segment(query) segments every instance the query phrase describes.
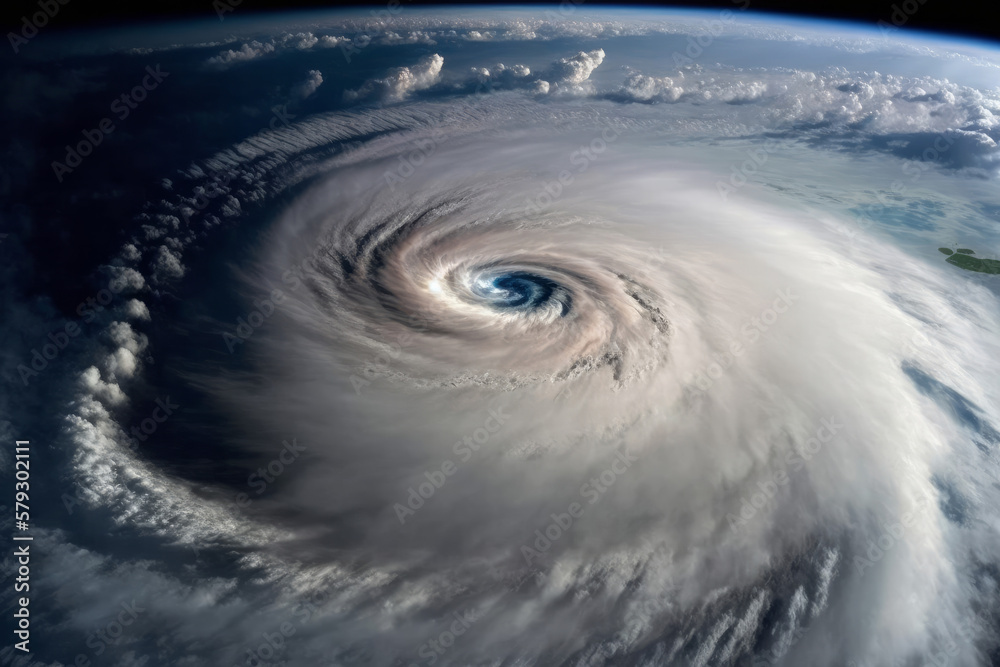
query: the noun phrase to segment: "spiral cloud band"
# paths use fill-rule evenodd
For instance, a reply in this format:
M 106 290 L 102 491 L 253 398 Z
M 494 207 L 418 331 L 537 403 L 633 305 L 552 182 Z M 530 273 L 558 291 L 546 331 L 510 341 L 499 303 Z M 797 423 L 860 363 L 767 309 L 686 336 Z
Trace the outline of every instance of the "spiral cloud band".
M 997 248 L 995 183 L 1000 97 L 976 79 L 1000 58 L 899 41 L 724 19 L 725 30 L 698 32 L 706 20 L 617 18 L 597 13 L 593 21 L 401 17 L 360 52 L 349 26 L 258 36 L 198 64 L 204 77 L 353 44 L 352 66 L 381 48 L 415 49 L 392 69 L 380 62 L 340 83 L 330 68 L 310 64 L 288 90 L 299 105 L 340 84 L 327 108 L 301 108 L 172 177 L 105 271 L 120 289 L 66 384 L 64 483 L 76 489 L 64 504 L 143 544 L 135 552 L 84 540 L 68 525 L 40 535 L 49 559 L 87 577 L 39 582 L 67 608 L 88 609 L 62 631 L 86 633 L 118 600 L 101 601 L 86 579 L 142 594 L 133 637 L 158 636 L 153 664 L 428 665 L 986 665 L 998 655 L 1000 286 L 989 272 L 946 261 L 937 246 L 974 243 L 978 258 Z M 961 81 L 851 65 L 901 53 L 922 67 L 946 54 L 968 70 Z M 540 49 L 499 65 L 491 52 L 455 48 L 518 42 Z M 768 55 L 749 65 L 726 60 L 747 39 Z M 795 64 L 795 48 L 812 49 L 833 65 Z M 162 444 L 161 428 L 200 451 L 190 455 Z M 650 40 L 667 40 L 658 64 L 643 53 Z M 691 35 L 713 58 L 683 53 Z

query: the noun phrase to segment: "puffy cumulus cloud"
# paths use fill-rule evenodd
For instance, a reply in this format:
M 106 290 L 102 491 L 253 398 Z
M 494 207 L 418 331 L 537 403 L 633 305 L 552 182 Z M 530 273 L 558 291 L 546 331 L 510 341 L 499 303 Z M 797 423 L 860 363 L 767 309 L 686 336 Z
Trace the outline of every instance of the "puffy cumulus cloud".
M 145 335 L 134 331 L 130 324 L 126 322 L 112 322 L 108 328 L 108 334 L 112 341 L 121 348 L 126 349 L 134 354 L 139 354 L 146 348 L 148 341 Z
M 338 46 L 343 43 L 351 41 L 349 39 L 331 35 L 323 35 L 318 38 L 317 46 L 320 48 L 333 48 Z
M 383 16 L 324 22 L 324 30 L 336 34 L 316 35 L 310 32 L 287 33 L 275 38 L 260 40 L 278 49 L 296 49 L 325 48 L 360 42 L 380 45 L 403 44 L 428 44 L 464 42 L 545 41 L 568 39 L 605 39 L 644 35 L 696 35 L 704 33 L 706 25 L 702 18 L 677 16 L 662 20 L 652 20 L 648 17 L 632 19 L 595 20 L 577 15 L 576 3 L 564 3 L 557 8 L 526 14 L 515 20 L 504 18 L 468 17 L 460 19 L 412 15 L 387 18 Z M 928 47 L 862 34 L 831 35 L 823 31 L 792 31 L 780 27 L 730 21 L 725 23 L 726 36 L 781 42 L 795 40 L 803 44 L 822 46 L 855 53 L 867 53 L 884 49 L 889 41 L 900 53 L 926 55 L 932 52 Z M 133 53 L 148 53 L 159 50 L 196 47 L 230 46 L 234 39 L 190 45 L 175 44 L 167 47 L 134 49 Z M 978 62 L 974 57 L 941 52 L 942 57 Z M 231 52 L 240 53 L 245 45 Z M 224 52 L 215 58 L 225 58 Z
M 115 381 L 121 378 L 129 378 L 134 375 L 139 366 L 138 360 L 133 352 L 125 348 L 119 348 L 109 355 L 105 360 L 105 370 L 109 378 Z
M 996 139 L 983 132 L 958 129 L 950 132 L 944 137 L 945 143 L 949 146 L 947 150 L 939 150 L 930 142 L 919 142 L 914 139 L 913 143 L 923 147 L 922 154 L 939 155 L 948 165 L 958 168 L 975 168 L 990 172 L 996 172 L 1000 167 L 1000 153 Z
M 561 59 L 551 66 L 549 78 L 552 82 L 568 85 L 580 85 L 587 81 L 592 73 L 603 61 L 606 54 L 602 48 L 588 52 L 580 52 L 573 57 Z
M 132 262 L 138 261 L 141 257 L 141 252 L 136 245 L 132 243 L 128 243 L 123 246 L 120 256 L 127 261 Z
M 620 101 L 653 103 L 682 101 L 702 103 L 720 102 L 731 104 L 742 104 L 752 102 L 763 97 L 768 92 L 768 82 L 761 80 L 748 80 L 743 78 L 727 76 L 689 79 L 682 70 L 673 76 L 652 76 L 636 71 L 630 72 L 622 86 L 606 96 Z
M 310 49 L 318 44 L 319 38 L 307 31 L 302 33 L 290 34 L 283 35 L 279 40 L 279 44 L 284 47 L 292 48 L 300 50 L 305 50 Z
M 119 386 L 114 381 L 108 382 L 102 379 L 100 370 L 96 366 L 91 366 L 81 373 L 79 380 L 81 385 L 90 395 L 111 406 L 116 406 L 124 404 L 128 399 Z
M 207 65 L 218 68 L 225 68 L 234 64 L 249 61 L 274 52 L 275 48 L 274 44 L 269 42 L 260 42 L 255 40 L 244 44 L 238 49 L 230 49 L 222 52 L 218 55 L 210 58 L 206 61 Z
M 476 29 L 464 34 L 463 38 L 469 41 L 487 41 L 492 39 L 495 37 L 495 33 L 489 32 L 481 32 Z
M 137 299 L 131 299 L 124 305 L 124 314 L 130 319 L 135 320 L 148 321 L 150 318 L 150 314 L 148 308 L 145 303 Z
M 411 67 L 399 67 L 392 70 L 383 78 L 366 81 L 358 90 L 346 91 L 344 95 L 345 102 L 353 102 L 372 100 L 383 102 L 396 102 L 404 100 L 411 92 L 427 89 L 438 82 L 444 62 L 444 58 L 436 53 L 423 58 L 415 65 Z
M 415 31 L 405 31 L 401 33 L 391 31 L 387 31 L 378 36 L 374 41 L 378 44 L 383 45 L 416 44 L 423 44 L 431 46 L 438 44 L 428 32 L 417 30 Z
M 568 38 L 596 38 L 643 34 L 654 32 L 678 32 L 675 22 L 664 22 L 656 26 L 648 22 L 611 20 L 597 21 L 573 17 L 577 7 L 567 4 L 558 8 L 512 20 L 481 17 L 459 19 L 425 16 L 398 16 L 386 21 L 381 18 L 353 20 L 339 25 L 327 24 L 328 28 L 335 31 L 347 41 L 363 37 L 375 44 L 414 43 L 435 44 L 441 42 L 475 41 L 483 42 L 544 41 Z
M 882 74 L 858 75 L 839 71 L 829 75 L 799 73 L 784 81 L 776 76 L 760 99 L 769 107 L 776 121 L 795 128 L 810 123 L 824 123 L 829 126 L 828 141 L 858 147 L 858 135 L 868 139 L 861 147 L 890 151 L 900 157 L 932 162 L 945 168 L 995 171 L 998 159 L 997 141 L 1000 137 L 1000 97 L 943 80 L 926 77 L 916 79 Z
M 588 80 L 591 74 L 601 63 L 606 55 L 602 48 L 591 52 L 580 52 L 574 56 L 557 60 L 547 68 L 538 72 L 533 72 L 528 66 L 521 64 L 507 65 L 499 63 L 490 67 L 471 67 L 472 76 L 464 85 L 465 89 L 481 91 L 484 84 L 490 89 L 524 89 L 540 95 L 559 92 L 588 94 L 593 91 Z
M 423 16 L 397 16 L 387 20 L 382 15 L 371 18 L 360 17 L 342 21 L 324 22 L 324 28 L 338 33 L 327 35 L 316 35 L 320 46 L 335 46 L 360 39 L 381 45 L 401 43 L 419 43 L 432 45 L 442 41 L 549 41 L 559 39 L 593 39 L 655 34 L 686 34 L 685 30 L 700 29 L 703 25 L 695 20 L 648 21 L 608 20 L 585 20 L 581 17 L 574 17 L 577 8 L 571 3 L 564 3 L 560 7 L 539 12 L 534 16 L 527 16 L 513 20 L 488 17 L 471 17 L 459 19 Z M 175 44 L 154 48 L 144 47 L 128 49 L 127 53 L 140 54 L 189 48 L 204 48 L 227 46 L 238 40 L 231 38 L 225 40 L 192 44 Z M 746 28 L 739 33 L 765 38 L 769 32 L 758 28 Z M 271 42 L 277 46 L 279 42 L 296 43 L 293 38 L 309 32 L 283 36 Z M 779 32 L 775 38 L 788 37 Z
M 161 245 L 153 263 L 153 277 L 156 282 L 162 282 L 166 280 L 183 277 L 186 268 L 182 265 L 180 253 L 173 251 L 165 245 Z
M 705 102 L 716 101 L 731 104 L 740 104 L 752 102 L 763 97 L 768 89 L 768 84 L 763 81 L 740 81 L 716 88 L 712 87 L 701 88 L 694 93 L 695 97 Z
M 517 20 L 507 24 L 500 34 L 501 39 L 509 41 L 529 41 L 539 39 L 540 35 L 536 30 L 537 26 L 521 20 Z M 545 24 L 550 26 L 553 24 Z
M 473 29 L 460 33 L 459 38 L 466 41 L 486 42 L 491 41 L 528 41 L 538 39 L 539 35 L 532 26 L 523 21 L 517 21 L 494 26 L 490 29 Z
M 768 71 L 710 70 L 698 68 L 658 78 L 638 71 L 630 72 L 622 86 L 601 96 L 622 102 L 752 105 L 755 118 L 736 116 L 749 129 L 761 123 L 796 134 L 813 129 L 823 142 L 844 148 L 886 151 L 903 158 L 934 162 L 939 167 L 994 172 L 1000 163 L 1000 96 L 927 76 L 917 79 L 876 73 L 860 74 L 841 69 L 822 74 L 808 71 Z
M 114 292 L 134 291 L 141 291 L 145 286 L 145 280 L 142 274 L 133 268 L 120 266 L 110 266 L 106 268 L 110 276 L 109 286 Z
M 166 232 L 166 230 L 160 227 L 156 227 L 151 225 L 143 225 L 141 228 L 143 233 L 144 241 L 150 241 L 155 240 L 163 236 Z
M 486 83 L 491 87 L 512 88 L 519 87 L 536 80 L 538 77 L 533 77 L 530 68 L 524 65 L 505 66 L 502 62 L 489 68 L 483 67 L 472 67 L 473 79 L 480 83 Z
M 138 231 L 132 239 L 130 244 L 123 247 L 121 254 L 122 259 L 132 262 L 137 261 L 141 255 L 142 243 L 154 241 L 179 230 L 180 226 L 180 219 L 173 215 L 166 215 L 162 214 L 150 215 L 143 213 L 135 218 L 142 223 L 138 227 Z
M 261 525 L 222 503 L 205 502 L 204 492 L 145 463 L 131 451 L 133 442 L 123 426 L 111 416 L 102 399 L 125 399 L 118 386 L 102 381 L 97 367 L 90 367 L 79 378 L 80 391 L 71 414 L 67 415 L 67 433 L 73 453 L 73 496 L 64 495 L 63 500 L 91 509 L 100 507 L 113 513 L 119 525 L 127 523 L 138 532 L 163 536 L 174 546 L 208 548 L 219 546 L 244 548 L 290 538 L 283 532 Z M 240 559 L 245 567 L 266 567 L 278 578 L 284 573 L 283 563 L 268 555 L 257 554 Z M 205 597 L 203 586 L 199 585 L 194 601 L 201 607 L 216 609 L 214 601 Z M 56 582 L 63 597 L 71 585 L 68 579 Z M 58 578 L 60 570 L 47 569 L 48 576 Z M 113 577 L 119 587 L 126 582 L 116 573 Z M 72 570 L 74 582 L 80 579 L 79 570 Z M 166 599 L 158 593 L 150 601 Z M 235 661 L 238 650 L 226 657 Z M 236 648 L 251 639 L 240 639 Z M 173 615 L 168 604 L 165 613 Z M 221 658 L 214 664 L 226 664 Z M 101 570 L 107 572 L 109 568 L 102 565 Z
M 618 91 L 618 95 L 627 100 L 642 102 L 673 102 L 678 100 L 685 90 L 673 78 L 649 76 L 638 72 L 633 72 L 628 77 L 623 85 Z M 683 79 L 683 74 L 679 74 L 678 79 Z
M 291 91 L 292 96 L 297 99 L 303 100 L 311 96 L 319 87 L 323 82 L 323 76 L 319 70 L 310 70 L 306 79 L 294 85 Z
M 224 69 L 236 64 L 253 60 L 268 55 L 287 50 L 309 50 L 315 48 L 332 48 L 350 40 L 344 37 L 329 35 L 318 36 L 310 32 L 299 32 L 295 33 L 285 33 L 279 36 L 261 41 L 253 40 L 242 44 L 239 48 L 225 50 L 207 60 L 205 65 L 217 69 Z
M 225 217 L 234 217 L 240 215 L 242 212 L 242 206 L 237 198 L 231 195 L 224 198 L 222 205 L 220 207 L 220 213 Z
M 137 333 L 128 322 L 117 321 L 111 323 L 107 330 L 107 334 L 115 348 L 104 360 L 105 377 L 111 382 L 115 382 L 132 377 L 140 367 L 138 356 L 147 348 L 148 340 L 144 334 Z M 125 397 L 117 397 L 118 392 L 101 387 L 106 395 L 115 395 L 114 402 L 121 402 Z M 84 381 L 89 386 L 93 383 L 91 377 Z M 135 300 L 131 300 L 140 305 L 145 309 L 144 304 Z

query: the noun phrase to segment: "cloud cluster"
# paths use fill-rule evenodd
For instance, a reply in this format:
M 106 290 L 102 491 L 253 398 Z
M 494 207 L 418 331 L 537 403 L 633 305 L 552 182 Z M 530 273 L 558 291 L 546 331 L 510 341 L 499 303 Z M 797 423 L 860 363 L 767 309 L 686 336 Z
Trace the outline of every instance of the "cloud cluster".
M 619 93 L 621 97 L 629 101 L 646 102 L 662 101 L 669 102 L 676 102 L 684 92 L 684 89 L 675 83 L 675 78 L 683 81 L 683 72 L 674 78 L 668 77 L 658 77 L 647 75 L 637 72 L 633 72 L 628 76 Z
M 308 50 L 316 48 L 324 49 L 337 47 L 350 40 L 343 37 L 334 35 L 316 35 L 311 32 L 306 31 L 294 33 L 285 33 L 279 36 L 261 41 L 253 40 L 244 43 L 238 48 L 225 50 L 205 61 L 206 66 L 218 70 L 223 70 L 235 65 L 278 53 L 285 50 Z
M 220 69 L 235 64 L 252 60 L 275 52 L 275 45 L 271 42 L 261 42 L 254 40 L 255 41 L 245 43 L 237 49 L 230 49 L 222 52 L 208 59 L 206 64 Z
M 181 277 L 185 274 L 185 269 L 181 261 L 181 254 L 165 245 L 159 247 L 153 266 L 153 277 L 155 282 L 163 282 Z
M 436 53 L 423 58 L 413 66 L 393 68 L 383 77 L 366 81 L 359 89 L 345 91 L 344 98 L 346 102 L 376 101 L 386 103 L 400 102 L 405 99 L 413 92 L 427 89 L 439 81 L 444 62 L 444 58 Z
M 323 82 L 323 77 L 320 71 L 316 70 L 310 70 L 306 79 L 294 85 L 291 90 L 292 97 L 299 100 L 303 100 L 315 93 Z
M 785 71 L 744 73 L 722 69 L 711 72 L 703 68 L 660 77 L 632 71 L 618 89 L 603 94 L 609 99 L 625 102 L 657 103 L 751 105 L 753 114 L 763 114 L 771 130 L 808 131 L 808 127 L 822 127 L 824 141 L 840 147 L 893 153 L 899 157 L 920 160 L 932 154 L 934 163 L 943 168 L 970 168 L 992 173 L 1000 166 L 1000 96 L 933 77 L 910 78 L 876 73 Z
M 588 52 L 581 52 L 572 57 L 559 59 L 550 69 L 548 76 L 553 82 L 563 85 L 578 86 L 588 80 L 591 74 L 603 61 L 606 55 L 603 49 L 598 49 Z
M 462 85 L 462 89 L 482 91 L 485 86 L 488 90 L 522 89 L 537 94 L 558 94 L 585 95 L 594 93 L 594 88 L 589 79 L 594 70 L 602 63 L 606 55 L 604 49 L 597 49 L 589 52 L 582 51 L 573 56 L 559 59 L 543 70 L 534 72 L 527 66 L 518 64 L 509 66 L 499 63 L 491 67 L 473 67 L 471 79 Z

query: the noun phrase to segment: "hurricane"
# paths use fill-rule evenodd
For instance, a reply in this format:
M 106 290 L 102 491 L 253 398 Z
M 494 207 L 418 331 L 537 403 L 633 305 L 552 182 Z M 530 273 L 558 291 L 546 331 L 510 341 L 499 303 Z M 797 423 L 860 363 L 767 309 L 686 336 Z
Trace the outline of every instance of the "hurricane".
M 258 129 L 170 173 L 93 276 L 114 298 L 83 309 L 94 323 L 56 371 L 44 371 L 56 413 L 50 469 L 66 490 L 33 541 L 47 564 L 37 583 L 58 610 L 44 613 L 63 643 L 47 664 L 69 664 L 120 603 L 112 588 L 143 608 L 121 642 L 99 640 L 116 664 L 353 665 L 987 665 L 1000 656 L 997 557 L 1000 329 L 995 261 L 1000 94 L 982 83 L 1000 67 L 996 49 L 967 57 L 959 46 L 716 17 L 619 17 L 596 12 L 561 22 L 427 16 L 395 22 L 354 59 L 373 71 L 334 84 L 328 71 L 289 88 L 295 115 L 254 117 Z M 199 77 L 232 77 L 264 61 L 302 70 L 301 54 L 333 60 L 357 24 L 317 23 L 200 49 Z M 950 54 L 968 73 L 874 71 L 858 63 L 887 54 L 911 56 L 915 70 Z M 728 41 L 759 45 L 761 63 L 728 62 Z M 705 57 L 677 61 L 689 35 L 711 35 Z M 6 372 L 20 383 L 17 367 L 41 343 L 31 337 Z M 797 48 L 815 49 L 830 66 L 795 61 Z M 657 59 L 643 52 L 651 40 L 666 43 Z M 398 63 L 375 62 L 374 49 L 385 48 Z M 520 39 L 538 50 L 503 52 Z M 323 85 L 337 92 L 309 107 Z M 469 53 L 448 40 L 491 48 Z

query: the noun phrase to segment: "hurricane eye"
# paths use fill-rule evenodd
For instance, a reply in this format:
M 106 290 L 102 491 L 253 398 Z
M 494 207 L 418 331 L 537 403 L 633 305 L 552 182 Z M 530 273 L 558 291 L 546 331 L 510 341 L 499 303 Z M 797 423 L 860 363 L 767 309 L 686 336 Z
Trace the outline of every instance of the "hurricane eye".
M 569 313 L 571 300 L 568 291 L 558 283 L 548 278 L 525 271 L 507 271 L 481 274 L 475 278 L 469 290 L 485 305 L 501 311 L 530 311 L 554 305 L 558 307 L 561 317 Z

